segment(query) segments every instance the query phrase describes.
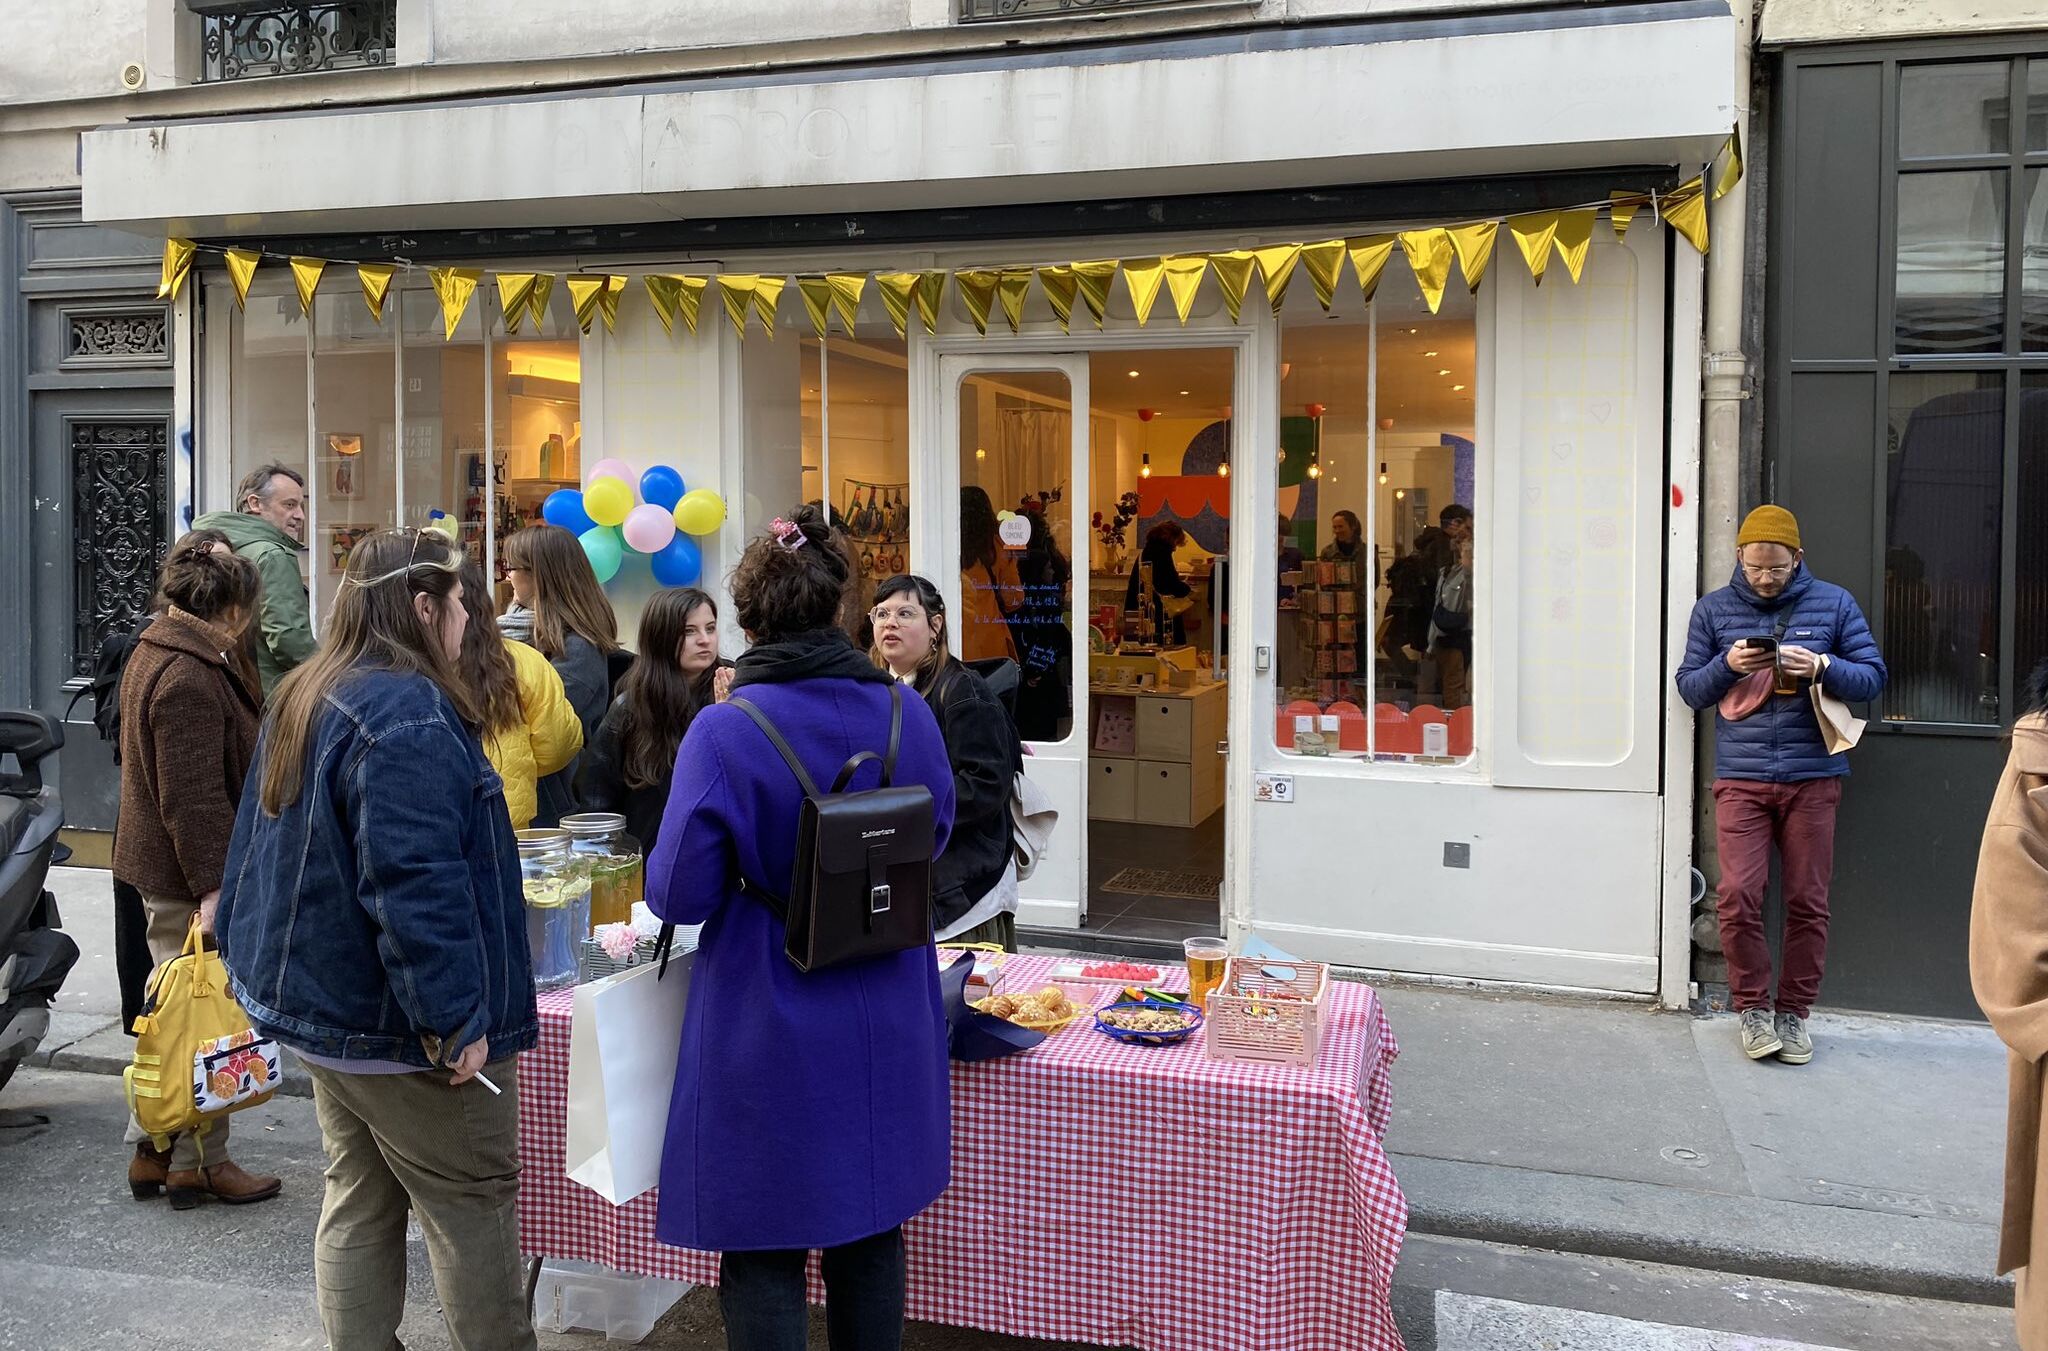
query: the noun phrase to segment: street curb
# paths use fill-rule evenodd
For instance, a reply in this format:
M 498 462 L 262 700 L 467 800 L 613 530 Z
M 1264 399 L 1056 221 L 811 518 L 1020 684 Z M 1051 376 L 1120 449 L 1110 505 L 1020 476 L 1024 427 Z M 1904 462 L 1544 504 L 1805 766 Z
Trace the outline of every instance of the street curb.
M 30 1066 L 55 1070 L 121 1076 L 132 1062 L 128 1054 L 118 1055 L 99 1048 L 88 1048 L 85 1043 L 95 1039 L 88 1037 L 85 1041 L 60 1048 L 52 1052 L 39 1052 L 27 1062 Z M 293 1059 L 287 1058 L 278 1094 L 309 1099 L 313 1096 L 312 1082 L 304 1069 Z M 132 1045 L 123 1033 L 117 1033 L 124 1043 Z

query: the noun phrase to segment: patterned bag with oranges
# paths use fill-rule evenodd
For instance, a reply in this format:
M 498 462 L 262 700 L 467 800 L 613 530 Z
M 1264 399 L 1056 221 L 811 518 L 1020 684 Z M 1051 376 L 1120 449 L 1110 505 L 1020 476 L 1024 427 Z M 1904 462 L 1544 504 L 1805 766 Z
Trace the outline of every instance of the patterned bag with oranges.
M 133 1062 L 123 1074 L 127 1097 L 139 1125 L 163 1149 L 173 1135 L 195 1130 L 203 1135 L 212 1121 L 265 1100 L 281 1085 L 280 1048 L 257 1033 L 227 987 L 226 971 L 217 952 L 204 946 L 196 914 L 182 953 L 153 972 L 143 1013 L 135 1021 L 136 1042 Z

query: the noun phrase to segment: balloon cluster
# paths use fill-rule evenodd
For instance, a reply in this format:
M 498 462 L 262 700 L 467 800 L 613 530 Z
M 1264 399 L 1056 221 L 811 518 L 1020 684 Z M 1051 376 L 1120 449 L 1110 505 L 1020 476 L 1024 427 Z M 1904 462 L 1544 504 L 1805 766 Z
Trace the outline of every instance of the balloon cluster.
M 702 553 L 695 537 L 714 533 L 725 520 L 726 506 L 719 494 L 709 489 L 690 490 L 676 469 L 659 464 L 638 475 L 637 498 L 632 467 L 618 459 L 600 459 L 588 472 L 583 490 L 561 489 L 550 494 L 542 504 L 542 519 L 576 534 L 600 582 L 607 583 L 618 573 L 626 550 L 648 555 L 655 580 L 663 586 L 687 586 L 698 582 L 702 567 Z

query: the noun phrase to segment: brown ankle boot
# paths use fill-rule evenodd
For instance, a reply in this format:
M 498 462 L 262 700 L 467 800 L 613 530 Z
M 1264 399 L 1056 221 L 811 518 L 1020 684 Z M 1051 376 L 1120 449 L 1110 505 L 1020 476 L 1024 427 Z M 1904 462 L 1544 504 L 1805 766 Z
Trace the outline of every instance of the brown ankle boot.
M 226 1204 L 248 1204 L 268 1199 L 279 1194 L 282 1182 L 276 1177 L 250 1174 L 231 1160 L 197 1170 L 185 1170 L 168 1173 L 166 1185 L 172 1207 L 179 1210 L 195 1208 L 205 1195 L 211 1195 Z
M 128 1177 L 132 1195 L 139 1200 L 149 1199 L 159 1194 L 165 1187 L 169 1171 L 170 1155 L 168 1151 L 158 1152 L 148 1141 L 138 1143 L 129 1164 Z

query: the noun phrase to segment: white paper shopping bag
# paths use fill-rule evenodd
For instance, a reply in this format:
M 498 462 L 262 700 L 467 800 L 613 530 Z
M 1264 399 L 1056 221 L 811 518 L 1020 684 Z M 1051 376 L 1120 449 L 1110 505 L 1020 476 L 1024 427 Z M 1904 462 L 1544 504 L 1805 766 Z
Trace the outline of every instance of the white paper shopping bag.
M 672 956 L 663 975 L 660 963 L 648 963 L 574 990 L 567 1099 L 565 1160 L 567 1176 L 621 1206 L 657 1185 L 694 953 Z

